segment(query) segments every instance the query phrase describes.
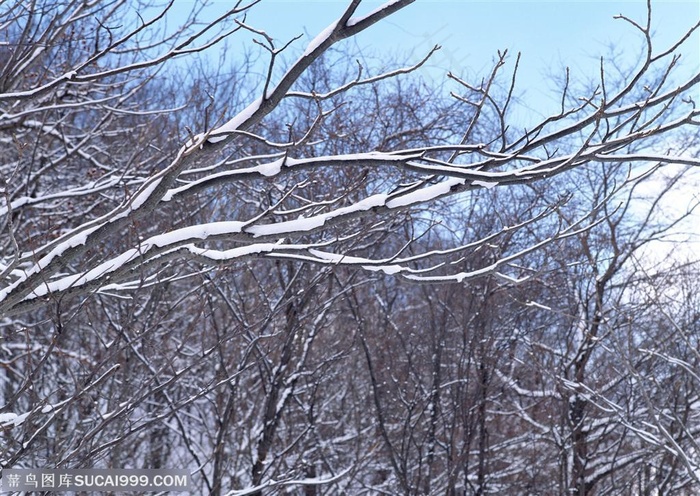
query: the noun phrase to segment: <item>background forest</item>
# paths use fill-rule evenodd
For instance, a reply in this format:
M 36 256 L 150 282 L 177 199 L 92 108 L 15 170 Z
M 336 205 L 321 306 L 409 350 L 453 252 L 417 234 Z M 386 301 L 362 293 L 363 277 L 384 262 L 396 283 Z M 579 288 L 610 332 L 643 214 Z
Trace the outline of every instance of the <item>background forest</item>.
M 691 79 L 679 79 L 680 54 L 697 39 L 698 23 L 671 46 L 656 46 L 651 32 L 652 4 L 647 19 L 621 18 L 620 29 L 640 35 L 642 59 L 630 70 L 606 58 L 589 81 L 576 81 L 561 71 L 560 111 L 525 129 L 510 120 L 516 103 L 519 54 L 496 52 L 492 69 L 471 82 L 451 72 L 441 86 L 419 76 L 432 51 L 407 61 L 358 62 L 348 39 L 413 3 L 397 0 L 372 10 L 354 0 L 338 4 L 336 20 L 310 40 L 279 40 L 246 21 L 258 1 L 238 2 L 215 22 L 199 22 L 204 5 L 196 4 L 181 27 L 164 22 L 176 3 L 127 0 L 7 0 L 0 9 L 0 468 L 187 468 L 200 494 L 610 495 L 614 494 L 700 494 L 700 315 L 698 259 L 687 239 L 697 205 L 700 63 L 690 60 Z M 211 64 L 197 54 L 239 38 L 264 53 L 265 73 L 251 55 L 235 65 Z M 298 58 L 286 55 L 301 44 Z

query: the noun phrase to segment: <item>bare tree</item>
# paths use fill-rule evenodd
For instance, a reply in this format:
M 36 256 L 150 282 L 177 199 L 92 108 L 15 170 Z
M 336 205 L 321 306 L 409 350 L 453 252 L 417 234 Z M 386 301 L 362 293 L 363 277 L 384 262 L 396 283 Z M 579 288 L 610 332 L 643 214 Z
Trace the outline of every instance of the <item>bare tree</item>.
M 650 16 L 644 23 L 621 17 L 644 35 L 646 58 L 622 80 L 607 76 L 611 62 L 601 61 L 597 84 L 581 92 L 565 77 L 559 112 L 520 132 L 510 119 L 519 56 L 513 67 L 504 51 L 480 85 L 449 74 L 456 90 L 448 96 L 411 77 L 433 54 L 381 72 L 362 64 L 348 65 L 342 42 L 411 4 L 411 0 L 394 0 L 366 14 L 354 0 L 293 59 L 285 55 L 299 40 L 279 41 L 248 23 L 246 15 L 259 1 L 239 2 L 215 21 L 202 23 L 198 4 L 182 28 L 170 31 L 166 20 L 175 2 L 138 6 L 128 1 L 12 1 L 0 5 L 0 189 L 2 196 L 0 275 L 1 466 L 191 466 L 201 490 L 214 494 L 260 494 L 295 487 L 309 495 L 330 493 L 481 494 L 500 489 L 588 494 L 645 476 L 644 488 L 694 488 L 696 356 L 687 349 L 662 350 L 639 344 L 635 332 L 626 333 L 632 347 L 610 337 L 611 315 L 621 318 L 642 289 L 626 272 L 640 248 L 658 236 L 653 215 L 626 224 L 635 187 L 667 164 L 700 165 L 697 155 L 682 153 L 667 144 L 697 138 L 698 112 L 692 99 L 700 73 L 679 84 L 673 82 L 679 53 L 700 24 L 660 51 L 652 45 Z M 224 70 L 196 56 L 216 44 L 252 35 L 270 63 L 262 79 L 252 73 L 250 59 Z M 672 335 L 689 316 L 680 312 L 663 319 Z M 184 57 L 199 64 L 185 76 L 176 65 Z M 686 373 L 682 384 L 674 382 L 670 370 L 679 365 Z M 622 375 L 606 352 L 626 366 Z M 625 397 L 626 385 L 645 383 Z M 639 468 L 653 460 L 653 474 Z M 406 282 L 455 284 L 414 286 Z
M 187 258 L 212 267 L 240 258 L 258 257 L 298 260 L 319 264 L 346 264 L 398 274 L 413 280 L 462 281 L 475 273 L 432 275 L 438 268 L 426 253 L 407 259 L 398 254 L 379 260 L 335 251 L 336 239 L 315 234 L 342 225 L 342 239 L 355 237 L 376 227 L 391 212 L 478 188 L 522 184 L 558 174 L 589 163 L 644 160 L 674 161 L 696 165 L 696 159 L 675 157 L 649 151 L 627 154 L 620 153 L 626 146 L 655 138 L 696 123 L 697 113 L 688 95 L 700 76 L 669 89 L 666 76 L 643 92 L 648 72 L 668 60 L 668 72 L 674 67 L 677 45 L 657 54 L 652 49 L 649 27 L 634 23 L 649 39 L 647 58 L 625 86 L 615 91 L 605 79 L 604 63 L 598 87 L 571 109 L 562 103 L 561 113 L 514 137 L 506 121 L 510 103 L 510 90 L 502 104 L 491 94 L 492 84 L 506 61 L 502 53 L 487 84 L 477 87 L 455 77 L 467 93 L 454 97 L 477 109 L 462 138 L 455 143 L 331 156 L 295 157 L 296 140 L 275 144 L 253 128 L 289 100 L 305 99 L 318 104 L 317 124 L 332 110 L 323 104 L 337 94 L 414 68 L 351 80 L 345 85 L 323 94 L 295 87 L 303 73 L 334 44 L 359 32 L 411 2 L 396 1 L 368 15 L 354 17 L 360 2 L 354 1 L 337 20 L 310 43 L 303 55 L 288 67 L 280 80 L 272 80 L 280 49 L 267 37 L 271 69 L 258 98 L 223 124 L 192 136 L 172 157 L 157 157 L 168 161 L 159 172 L 139 180 L 118 205 L 62 232 L 52 240 L 15 248 L 13 257 L 5 261 L 8 280 L 2 294 L 2 309 L 7 316 L 46 306 L 46 301 L 101 291 L 118 292 L 145 278 L 168 279 L 155 268 Z M 42 50 L 15 49 L 9 58 L 7 84 L 0 99 L 14 106 L 5 110 L 6 143 L 14 147 L 16 155 L 27 154 L 28 136 L 13 130 L 33 127 L 25 116 L 102 105 L 110 109 L 109 99 L 124 101 L 137 90 L 128 83 L 130 74 L 196 48 L 188 48 L 192 38 L 163 53 L 138 61 L 151 51 L 136 42 L 147 22 L 123 36 L 106 29 L 107 21 L 100 21 L 109 42 L 102 46 L 96 37 L 94 47 L 78 54 L 67 71 L 50 75 L 37 84 L 16 75 L 28 74 Z M 111 255 L 94 256 L 97 247 L 113 237 L 122 237 L 129 227 L 185 198 L 226 185 L 262 179 L 277 180 L 303 170 L 322 170 L 332 175 L 334 169 L 354 165 L 366 168 L 369 176 L 385 168 L 410 171 L 414 181 L 352 200 L 341 195 L 328 205 L 308 198 L 305 208 L 287 209 L 285 202 L 303 183 L 290 184 L 275 205 L 240 217 L 139 233 L 144 239 Z M 75 136 L 67 153 L 101 164 L 87 149 L 107 150 L 93 142 L 104 134 L 94 130 L 115 113 L 109 110 Z M 471 143 L 472 131 L 486 111 L 494 112 L 502 123 L 490 142 Z M 15 215 L 69 192 L 29 193 L 13 203 L 9 190 L 7 207 Z M 55 100 L 90 85 L 115 84 L 115 78 L 126 87 L 110 96 L 95 94 L 73 96 L 79 101 L 62 104 Z M 221 155 L 233 144 L 253 139 L 270 145 L 268 154 L 251 156 Z M 59 37 L 73 22 L 83 19 L 68 6 L 61 13 L 66 19 L 48 18 L 50 36 Z M 62 142 L 64 133 L 56 117 L 38 127 L 38 136 Z M 92 69 L 113 52 L 132 54 L 138 60 L 117 60 L 115 69 Z M 25 24 L 19 6 L 5 14 L 17 31 Z M 82 194 L 94 193 L 109 184 L 105 178 L 96 185 L 75 184 Z M 523 255 L 511 252 L 492 266 L 475 271 L 494 270 Z M 580 222 L 560 228 L 551 238 L 566 236 L 581 228 Z M 303 131 L 300 144 L 314 138 L 315 125 Z M 23 239 L 10 222 L 9 231 L 16 243 Z M 251 6 L 239 4 L 228 16 L 240 14 Z M 240 19 L 233 30 L 254 30 Z M 20 173 L 18 166 L 10 164 L 5 177 Z M 15 44 L 22 48 L 39 42 L 30 38 Z M 457 245 L 452 251 L 458 254 L 466 248 Z M 37 24 L 35 37 L 44 32 Z M 671 105 L 684 99 L 685 105 Z M 145 169 L 141 161 L 134 167 Z

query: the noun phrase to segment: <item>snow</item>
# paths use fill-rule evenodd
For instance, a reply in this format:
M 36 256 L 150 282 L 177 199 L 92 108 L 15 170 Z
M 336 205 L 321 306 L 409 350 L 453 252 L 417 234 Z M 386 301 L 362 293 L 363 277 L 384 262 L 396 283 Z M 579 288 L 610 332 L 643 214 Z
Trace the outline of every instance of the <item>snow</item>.
M 186 227 L 152 237 L 143 242 L 136 248 L 130 249 L 116 257 L 102 263 L 90 270 L 83 273 L 67 276 L 54 281 L 43 283 L 33 290 L 28 299 L 40 297 L 52 292 L 64 291 L 72 287 L 84 285 L 117 270 L 133 260 L 142 257 L 154 248 L 159 248 L 172 246 L 178 248 L 180 243 L 193 239 L 199 239 L 203 240 L 213 235 L 232 234 L 240 232 L 245 223 L 237 221 L 222 221 Z
M 363 269 L 371 271 L 380 271 L 390 275 L 398 273 L 406 269 L 396 264 L 388 264 L 390 265 L 381 264 L 381 261 L 374 261 L 370 259 L 350 256 L 348 255 L 324 252 L 316 249 L 309 249 L 308 251 L 318 259 L 332 263 L 348 265 L 361 265 Z
M 263 236 L 287 234 L 292 233 L 307 232 L 323 226 L 330 219 L 347 215 L 357 212 L 369 210 L 376 207 L 384 206 L 386 202 L 387 194 L 376 194 L 347 207 L 343 207 L 330 212 L 306 218 L 303 218 L 271 224 L 259 225 L 254 225 L 245 230 L 256 236 Z
M 491 189 L 499 184 L 498 182 L 485 181 L 479 180 L 473 180 L 471 184 L 472 186 L 483 187 L 487 189 Z
M 253 167 L 242 168 L 215 173 L 190 182 L 182 186 L 168 190 L 161 200 L 165 202 L 171 201 L 174 197 L 183 193 L 194 187 L 223 180 L 228 177 L 235 181 L 237 176 L 244 177 L 251 174 L 259 174 L 266 177 L 271 177 L 280 173 L 283 166 L 287 167 L 291 167 L 293 160 L 283 158 L 273 162 L 261 164 Z
M 33 266 L 28 270 L 23 272 L 23 276 L 19 279 L 0 291 L 0 301 L 5 299 L 10 293 L 30 276 L 41 271 L 45 267 L 55 258 L 63 254 L 67 250 L 85 244 L 88 235 L 98 228 L 94 227 L 82 231 L 72 236 L 68 239 L 58 245 L 42 258 Z
M 215 250 L 200 248 L 193 245 L 187 245 L 186 248 L 193 254 L 204 256 L 210 259 L 219 261 L 228 260 L 261 253 L 268 253 L 281 248 L 281 245 L 274 243 L 259 243 L 235 248 L 227 250 Z
M 455 187 L 466 184 L 466 179 L 454 177 L 409 193 L 397 195 L 389 200 L 391 196 L 383 193 L 372 195 L 353 204 L 313 216 L 266 224 L 254 224 L 249 222 L 235 221 L 212 222 L 178 229 L 151 237 L 133 248 L 82 273 L 62 277 L 39 285 L 26 299 L 31 299 L 55 292 L 90 283 L 118 270 L 133 261 L 142 258 L 154 249 L 161 249 L 157 254 L 148 255 L 151 259 L 176 249 L 186 249 L 192 254 L 219 260 L 232 259 L 250 255 L 285 250 L 285 257 L 305 258 L 303 255 L 292 255 L 288 251 L 309 248 L 302 245 L 286 246 L 261 243 L 224 251 L 201 249 L 188 242 L 195 240 L 204 240 L 212 236 L 243 234 L 249 234 L 255 237 L 273 236 L 277 237 L 308 232 L 321 228 L 331 219 L 348 217 L 379 207 L 398 208 L 428 201 L 449 194 Z M 357 162 L 368 161 L 402 161 L 407 158 L 378 152 L 340 156 L 321 157 L 300 160 L 282 157 L 272 162 L 241 170 L 229 171 L 221 174 L 247 174 L 255 172 L 267 177 L 279 174 L 283 166 L 288 167 L 315 164 L 332 164 L 345 161 Z M 355 258 L 329 253 L 316 252 L 312 254 L 316 259 L 311 261 L 360 265 L 366 270 L 392 275 L 407 271 L 400 263 Z M 69 248 L 85 243 L 87 237 L 98 227 L 96 226 L 76 234 L 57 246 L 26 274 L 23 280 L 46 265 Z M 161 180 L 157 179 L 146 186 L 132 201 L 131 210 L 140 207 L 151 195 Z M 478 275 L 475 273 L 461 273 L 450 276 L 419 277 L 423 280 L 448 280 L 459 281 Z M 1 293 L 0 298 L 10 293 L 21 281 L 17 281 Z M 488 184 L 490 188 L 497 183 L 477 180 L 473 183 Z M 179 188 L 168 192 L 167 199 L 179 192 Z M 189 188 L 191 184 L 181 187 Z
M 244 123 L 256 112 L 260 109 L 263 101 L 262 97 L 255 100 L 247 107 L 226 123 L 211 132 L 207 141 L 210 143 L 216 143 L 224 140 L 232 133 L 238 130 L 241 126 Z
M 0 413 L 0 425 L 8 424 L 13 422 L 17 418 L 17 414 L 13 413 Z
M 83 285 L 104 275 L 115 270 L 134 258 L 138 255 L 138 250 L 132 249 L 115 258 L 103 263 L 92 269 L 82 274 L 70 275 L 51 282 L 45 282 L 35 288 L 32 292 L 26 299 L 31 299 L 43 296 L 49 293 L 64 291 L 72 287 Z
M 339 19 L 327 27 L 320 33 L 310 42 L 302 56 L 302 58 L 307 56 L 314 52 L 315 50 L 331 36 L 337 27 Z
M 551 311 L 552 310 L 551 307 L 532 301 L 528 301 L 526 304 L 526 306 L 534 307 L 539 308 L 545 310 Z
M 11 413 L 4 413 L 0 414 L 0 427 L 9 427 L 10 425 L 17 426 L 21 425 L 26 419 L 30 413 L 26 413 L 19 415 L 9 412 Z
M 401 0 L 391 0 L 378 7 L 369 13 L 363 16 L 353 17 L 348 20 L 346 24 L 349 28 L 359 23 L 385 9 L 399 2 Z
M 437 184 L 426 187 L 398 197 L 387 202 L 386 206 L 390 208 L 394 208 L 411 205 L 428 201 L 448 194 L 452 189 L 454 187 L 465 184 L 465 179 L 459 178 L 451 178 Z
M 270 177 L 280 173 L 281 169 L 284 164 L 284 157 L 270 163 L 260 165 L 255 168 L 259 173 L 267 177 Z
M 159 247 L 163 247 L 176 244 L 189 239 L 199 239 L 204 240 L 210 236 L 227 234 L 240 233 L 245 223 L 240 221 L 220 221 L 181 228 L 170 232 L 154 236 L 145 241 L 141 246 L 141 252 L 150 249 L 151 246 Z
M 241 496 L 258 493 L 265 489 L 269 489 L 286 486 L 291 487 L 297 486 L 326 485 L 336 482 L 343 478 L 354 468 L 352 466 L 333 475 L 315 477 L 315 478 L 276 480 L 270 479 L 258 486 L 251 487 L 240 490 L 234 490 L 226 493 L 226 496 Z
M 412 155 L 396 155 L 374 152 L 342 155 L 332 155 L 297 159 L 290 157 L 281 158 L 272 162 L 261 164 L 251 167 L 241 168 L 214 173 L 188 183 L 169 190 L 163 197 L 162 201 L 170 201 L 176 196 L 194 187 L 225 180 L 225 178 L 231 178 L 231 180 L 253 174 L 259 174 L 266 177 L 272 177 L 280 173 L 283 167 L 289 169 L 297 167 L 330 166 L 338 167 L 347 164 L 365 165 L 370 162 L 374 164 L 385 162 L 387 166 L 397 162 L 402 163 L 411 158 L 419 158 L 420 154 Z
M 130 203 L 131 209 L 134 210 L 140 208 L 151 195 L 156 188 L 161 182 L 161 178 L 159 178 L 154 180 L 134 197 Z
M 370 271 L 379 271 L 383 272 L 388 275 L 393 275 L 399 273 L 405 269 L 399 265 L 393 264 L 395 265 L 390 265 L 370 266 L 364 265 L 363 268 Z

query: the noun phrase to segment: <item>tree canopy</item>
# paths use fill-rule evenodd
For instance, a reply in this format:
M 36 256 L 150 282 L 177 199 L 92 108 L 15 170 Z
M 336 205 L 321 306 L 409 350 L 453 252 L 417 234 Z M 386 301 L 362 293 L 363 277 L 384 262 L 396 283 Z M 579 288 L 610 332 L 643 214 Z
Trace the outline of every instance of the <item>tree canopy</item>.
M 681 53 L 696 36 L 700 21 L 669 47 L 656 48 L 651 27 L 652 4 L 642 22 L 620 15 L 630 29 L 642 33 L 644 57 L 632 71 L 620 74 L 616 60 L 602 60 L 592 85 L 582 86 L 563 70 L 560 111 L 523 130 L 513 118 L 519 55 L 497 52 L 492 70 L 475 83 L 448 73 L 452 90 L 420 80 L 420 71 L 438 47 L 405 64 L 386 63 L 383 73 L 354 60 L 345 41 L 409 6 L 413 0 L 394 0 L 361 15 L 359 0 L 338 7 L 338 17 L 312 39 L 298 58 L 286 56 L 296 39 L 280 41 L 247 21 L 259 1 L 238 2 L 216 21 L 200 23 L 200 3 L 177 30 L 166 22 L 175 2 L 11 0 L 0 6 L 0 176 L 1 206 L 0 467 L 190 468 L 198 488 L 212 494 L 275 494 L 290 490 L 313 494 L 487 494 L 561 494 L 691 493 L 699 489 L 696 260 L 674 258 L 652 267 L 644 260 L 649 247 L 681 230 L 694 213 L 698 200 L 678 194 L 698 164 L 700 111 L 696 107 L 700 70 L 682 82 L 676 77 Z M 270 62 L 262 78 L 254 72 L 252 58 L 216 68 L 196 55 L 229 40 L 252 37 Z

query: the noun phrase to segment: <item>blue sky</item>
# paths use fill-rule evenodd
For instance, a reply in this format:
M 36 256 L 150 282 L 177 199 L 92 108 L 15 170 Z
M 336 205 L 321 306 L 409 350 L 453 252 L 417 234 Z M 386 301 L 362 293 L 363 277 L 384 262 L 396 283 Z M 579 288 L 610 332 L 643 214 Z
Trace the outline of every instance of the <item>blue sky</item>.
M 352 42 L 369 54 L 386 54 L 388 59 L 418 59 L 437 43 L 443 47 L 423 72 L 424 77 L 439 79 L 449 70 L 475 81 L 489 72 L 497 50 L 507 48 L 514 57 L 519 50 L 522 54 L 517 87 L 522 101 L 536 114 L 556 108 L 556 86 L 548 76 L 552 74 L 563 74 L 563 67 L 570 66 L 573 79 L 583 79 L 597 76 L 600 56 L 609 56 L 611 46 L 624 55 L 625 63 L 632 64 L 638 59 L 642 46 L 640 34 L 626 22 L 612 18 L 621 13 L 642 23 L 646 20 L 646 2 L 642 0 L 557 2 L 553 1 L 473 1 L 417 0 L 414 4 L 369 29 Z M 298 34 L 304 36 L 290 48 L 289 55 L 293 56 L 303 52 L 307 41 L 338 17 L 347 4 L 344 0 L 264 0 L 249 13 L 248 24 L 265 31 L 282 44 Z M 700 1 L 653 1 L 653 25 L 657 47 L 665 49 L 700 18 Z M 682 75 L 686 76 L 700 67 L 700 33 L 684 45 Z M 233 3 L 229 0 L 215 0 L 205 13 L 214 17 Z M 176 0 L 175 9 L 184 13 L 192 7 L 190 0 Z M 384 2 L 365 0 L 360 12 L 369 11 Z M 218 61 L 217 47 L 210 53 Z M 238 49 L 235 40 L 228 49 Z

